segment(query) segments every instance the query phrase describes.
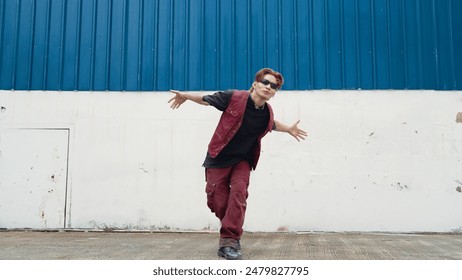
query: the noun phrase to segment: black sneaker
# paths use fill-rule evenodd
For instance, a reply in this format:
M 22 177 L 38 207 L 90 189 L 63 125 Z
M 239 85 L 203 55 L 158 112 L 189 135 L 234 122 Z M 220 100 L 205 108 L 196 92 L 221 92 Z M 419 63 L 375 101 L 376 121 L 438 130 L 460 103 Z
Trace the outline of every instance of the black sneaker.
M 225 258 L 228 260 L 240 260 L 242 256 L 241 255 L 237 250 L 231 247 L 221 247 L 218 251 L 218 256 Z
M 236 249 L 236 250 L 240 251 L 241 249 L 241 247 L 240 240 L 237 240 Z

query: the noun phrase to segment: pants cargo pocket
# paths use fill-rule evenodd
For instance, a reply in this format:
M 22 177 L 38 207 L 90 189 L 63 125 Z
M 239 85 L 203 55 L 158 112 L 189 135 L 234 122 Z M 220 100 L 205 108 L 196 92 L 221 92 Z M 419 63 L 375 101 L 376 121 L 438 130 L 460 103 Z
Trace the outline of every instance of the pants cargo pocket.
M 206 191 L 205 189 L 207 196 L 207 205 L 211 211 L 211 212 L 215 212 L 214 205 L 214 197 L 215 187 L 216 185 L 212 183 L 208 182 L 207 181 L 206 187 Z

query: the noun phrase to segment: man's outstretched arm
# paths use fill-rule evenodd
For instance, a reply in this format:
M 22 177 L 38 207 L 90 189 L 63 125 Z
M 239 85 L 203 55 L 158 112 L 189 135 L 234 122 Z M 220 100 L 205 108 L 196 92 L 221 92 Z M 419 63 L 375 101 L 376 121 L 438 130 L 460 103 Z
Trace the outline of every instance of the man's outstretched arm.
M 293 136 L 297 141 L 304 140 L 307 136 L 307 132 L 297 127 L 300 121 L 299 119 L 296 123 L 295 123 L 292 125 L 287 125 L 275 120 L 275 131 L 284 132 L 286 132 Z
M 171 90 L 171 92 L 176 95 L 167 102 L 172 104 L 169 106 L 173 109 L 176 109 L 180 107 L 186 100 L 190 100 L 201 105 L 207 106 L 210 104 L 202 100 L 203 94 L 197 94 L 186 92 L 182 92 L 174 90 Z

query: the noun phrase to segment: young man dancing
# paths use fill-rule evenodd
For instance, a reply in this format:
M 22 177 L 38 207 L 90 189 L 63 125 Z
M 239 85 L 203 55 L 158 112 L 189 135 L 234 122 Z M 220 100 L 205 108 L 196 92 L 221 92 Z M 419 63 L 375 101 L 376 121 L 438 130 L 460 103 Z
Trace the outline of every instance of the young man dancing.
M 242 235 L 245 213 L 247 204 L 249 179 L 251 169 L 255 170 L 259 159 L 261 147 L 261 140 L 270 130 L 286 132 L 293 136 L 297 141 L 304 140 L 307 134 L 304 130 L 298 128 L 298 121 L 292 125 L 286 125 L 274 119 L 272 108 L 268 102 L 282 86 L 284 81 L 281 74 L 269 68 L 264 68 L 256 73 L 254 81 L 249 91 L 228 90 L 218 92 L 212 95 L 203 95 L 171 90 L 176 95 L 168 101 L 172 109 L 178 109 L 187 99 L 205 106 L 211 105 L 223 112 L 216 129 L 208 146 L 207 154 L 203 165 L 206 169 L 206 183 L 207 205 L 215 214 L 221 222 L 218 256 L 228 259 L 241 259 L 240 248 L 240 239 Z

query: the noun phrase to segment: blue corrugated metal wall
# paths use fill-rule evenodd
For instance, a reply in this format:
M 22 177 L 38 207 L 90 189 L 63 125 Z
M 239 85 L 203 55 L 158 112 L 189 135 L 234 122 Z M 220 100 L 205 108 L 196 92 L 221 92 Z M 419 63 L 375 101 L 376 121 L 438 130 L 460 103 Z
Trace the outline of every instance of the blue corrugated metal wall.
M 263 67 L 271 67 L 282 72 L 286 80 L 285 89 L 421 89 L 462 90 L 462 1 L 456 0 L 138 0 L 0 0 L 0 88 L 23 90 L 166 90 L 170 89 L 191 90 L 211 90 L 233 88 L 248 88 L 256 71 Z

